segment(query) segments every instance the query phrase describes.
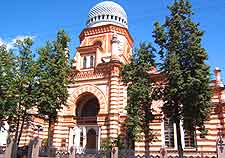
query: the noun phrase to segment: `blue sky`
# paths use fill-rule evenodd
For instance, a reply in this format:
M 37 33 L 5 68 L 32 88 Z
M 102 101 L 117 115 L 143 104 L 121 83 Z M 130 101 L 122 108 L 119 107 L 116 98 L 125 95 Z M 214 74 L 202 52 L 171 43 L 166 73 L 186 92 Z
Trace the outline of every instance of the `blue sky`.
M 64 28 L 71 38 L 71 44 L 70 48 L 72 57 L 75 53 L 75 48 L 79 46 L 79 41 L 78 37 L 83 28 L 85 28 L 85 24 L 89 10 L 97 3 L 104 0 L 1 0 L 0 19 L 0 43 L 5 42 L 10 46 L 16 38 L 21 38 L 24 36 L 30 36 L 34 37 L 34 50 L 44 44 L 45 41 L 54 39 L 56 33 L 59 29 Z M 203 46 L 207 51 L 209 55 L 209 59 L 207 63 L 210 65 L 212 70 L 217 66 L 221 68 L 224 82 L 225 80 L 225 0 L 191 0 L 193 7 L 195 21 L 200 23 L 200 28 L 205 31 L 203 39 Z M 113 0 L 119 4 L 126 10 L 128 17 L 129 30 L 135 42 L 136 47 L 140 41 L 149 41 L 153 43 L 152 33 L 153 29 L 153 22 L 158 21 L 163 22 L 167 14 L 168 16 L 168 9 L 165 7 L 173 1 L 171 0 Z

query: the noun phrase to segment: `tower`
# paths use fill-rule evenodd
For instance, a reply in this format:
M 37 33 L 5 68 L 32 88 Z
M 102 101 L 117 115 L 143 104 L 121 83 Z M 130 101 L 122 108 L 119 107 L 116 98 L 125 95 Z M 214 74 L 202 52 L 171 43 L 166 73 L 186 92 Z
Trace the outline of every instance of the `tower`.
M 67 148 L 68 151 L 71 146 L 75 146 L 78 152 L 88 151 L 91 152 L 100 149 L 100 143 L 107 138 L 116 139 L 122 132 L 122 123 L 126 116 L 125 105 L 126 107 L 126 88 L 121 81 L 120 72 L 121 66 L 129 62 L 132 52 L 133 41 L 128 29 L 127 15 L 123 8 L 117 3 L 109 1 L 104 1 L 94 6 L 89 12 L 86 26 L 80 34 L 80 45 L 76 50 L 76 54 L 73 66 L 73 82 L 68 89 L 69 93 L 68 106 L 64 107 L 63 111 L 59 112 L 57 125 L 55 126 L 54 139 L 54 145 L 58 148 Z M 62 147 L 62 142 L 66 142 L 64 144 Z M 63 133 L 58 131 L 64 131 Z

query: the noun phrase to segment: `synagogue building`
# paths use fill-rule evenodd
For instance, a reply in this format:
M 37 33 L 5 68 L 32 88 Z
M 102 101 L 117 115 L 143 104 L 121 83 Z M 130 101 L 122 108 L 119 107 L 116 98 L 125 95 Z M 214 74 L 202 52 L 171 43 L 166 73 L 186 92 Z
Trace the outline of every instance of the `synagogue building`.
M 73 80 L 74 82 L 68 86 L 69 97 L 68 100 L 68 105 L 58 112 L 58 119 L 52 127 L 54 135 L 53 138 L 53 144 L 59 151 L 69 151 L 72 146 L 76 147 L 76 153 L 83 153 L 87 151 L 96 151 L 100 150 L 102 142 L 107 138 L 116 139 L 118 136 L 125 137 L 125 132 L 124 121 L 127 117 L 125 108 L 127 103 L 127 87 L 123 84 L 120 74 L 121 68 L 124 64 L 128 64 L 132 55 L 133 41 L 132 36 L 129 32 L 128 21 L 128 17 L 125 11 L 119 4 L 109 1 L 105 1 L 95 5 L 89 12 L 87 17 L 86 26 L 79 35 L 80 45 L 76 46 L 76 54 L 72 68 Z M 220 69 L 216 67 L 214 71 L 215 76 L 215 80 L 212 80 L 210 85 L 213 93 L 212 100 L 212 108 L 210 118 L 205 125 L 209 134 L 202 138 L 199 131 L 186 132 L 181 125 L 181 129 L 182 144 L 185 155 L 209 155 L 216 156 L 218 140 L 224 132 L 225 100 L 224 85 L 221 80 Z M 154 109 L 156 117 L 149 125 L 155 134 L 157 139 L 149 145 L 149 150 L 152 154 L 159 155 L 160 149 L 165 148 L 168 154 L 172 154 L 177 155 L 176 131 L 176 127 L 174 123 L 168 120 L 163 119 L 160 107 L 163 105 L 163 101 L 154 101 L 152 106 Z M 41 118 L 33 117 L 33 125 L 25 129 L 21 141 L 21 145 L 27 145 L 31 138 L 38 136 L 42 139 L 46 139 L 48 131 L 48 123 Z M 149 74 L 150 78 L 157 82 L 163 81 L 163 76 L 157 70 L 152 69 Z M 143 140 L 135 143 L 135 151 L 140 154 L 144 154 L 146 149 L 144 137 Z M 35 130 L 36 125 L 41 125 L 44 129 L 40 131 Z

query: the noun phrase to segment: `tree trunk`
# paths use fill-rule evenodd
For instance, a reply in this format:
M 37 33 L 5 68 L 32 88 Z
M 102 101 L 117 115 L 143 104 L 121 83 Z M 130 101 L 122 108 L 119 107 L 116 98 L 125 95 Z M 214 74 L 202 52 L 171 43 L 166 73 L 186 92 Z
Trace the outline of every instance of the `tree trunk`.
M 180 120 L 176 120 L 175 122 L 176 126 L 176 132 L 177 142 L 177 146 L 178 150 L 179 158 L 183 158 L 183 151 L 181 139 L 180 124 Z
M 150 144 L 149 146 L 150 142 L 150 138 L 148 137 L 150 137 L 149 133 L 150 131 L 148 123 L 146 123 L 146 127 L 144 128 L 146 128 L 144 133 L 145 137 L 145 156 L 149 157 L 150 155 Z
M 48 130 L 48 148 L 51 147 L 52 147 L 53 143 L 53 138 L 54 126 L 53 128 L 54 124 L 54 119 L 50 117 L 48 121 L 49 121 Z
M 133 140 L 131 140 L 131 149 L 134 150 L 135 150 L 135 141 Z
M 52 141 L 51 138 L 51 119 L 49 117 L 48 124 L 48 150 L 50 148 L 52 143 L 50 142 Z
M 152 116 L 150 112 L 149 107 L 148 108 L 149 104 L 148 103 L 144 104 L 146 105 L 144 108 L 144 116 L 145 114 L 144 119 L 144 127 L 145 143 L 145 154 L 148 158 L 150 155 L 150 138 L 151 140 L 150 135 L 151 135 L 149 125 L 150 125 L 149 123 L 152 118 L 150 117 Z
M 12 148 L 11 158 L 17 158 L 17 148 L 18 150 L 17 141 L 19 132 L 20 118 L 18 115 L 16 126 L 15 136 L 14 136 Z
M 25 114 L 24 112 L 21 124 L 20 132 L 19 133 L 17 141 L 17 148 L 19 145 L 22 134 L 23 129 L 25 120 Z

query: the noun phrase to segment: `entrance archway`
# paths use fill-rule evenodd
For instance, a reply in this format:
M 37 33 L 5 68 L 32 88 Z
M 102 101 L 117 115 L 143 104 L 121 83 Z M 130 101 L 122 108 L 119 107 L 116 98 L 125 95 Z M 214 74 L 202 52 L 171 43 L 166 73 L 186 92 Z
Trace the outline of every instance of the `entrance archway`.
M 78 119 L 78 125 L 97 125 L 97 118 L 99 111 L 100 107 L 99 102 L 97 98 L 97 97 L 90 93 L 84 93 L 86 94 L 82 94 L 77 101 L 77 104 L 76 115 Z
M 87 150 L 86 151 L 86 152 L 92 153 L 97 151 L 98 147 L 98 130 L 97 119 L 100 108 L 99 102 L 96 96 L 91 93 L 83 93 L 83 94 L 79 96 L 79 98 L 76 103 L 76 109 L 77 123 L 79 128 L 81 128 L 83 138 L 81 138 L 80 146 Z

